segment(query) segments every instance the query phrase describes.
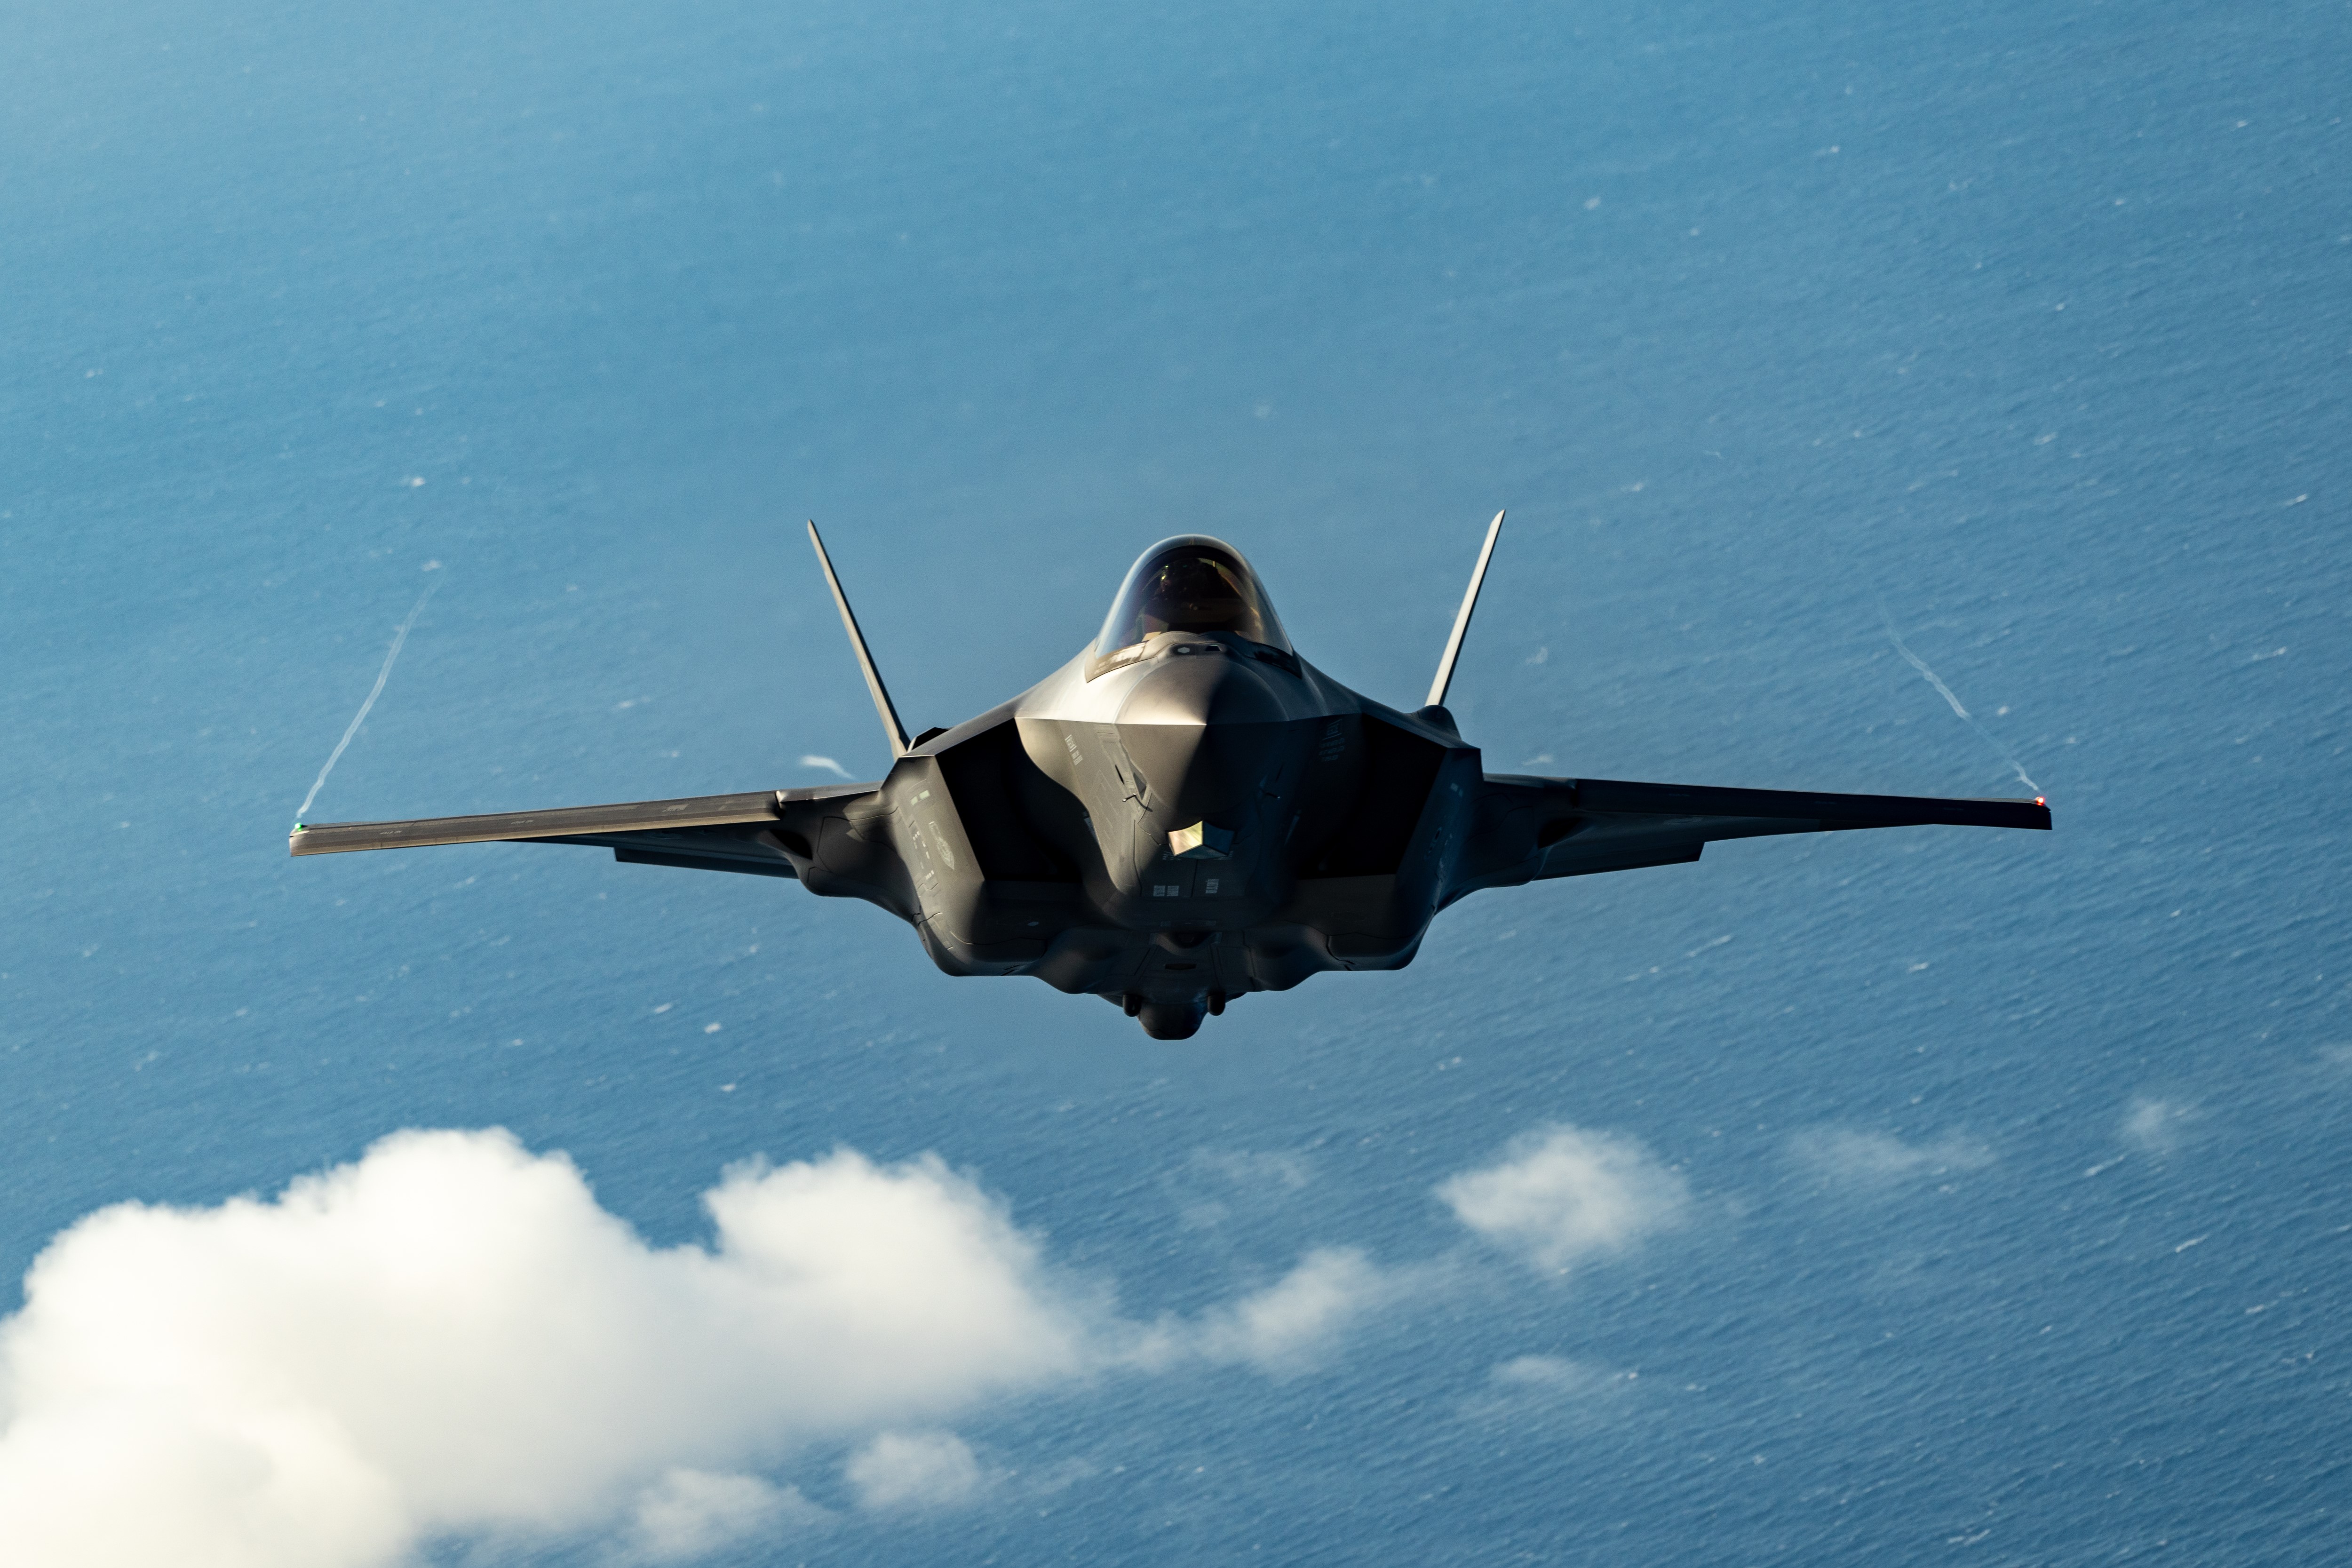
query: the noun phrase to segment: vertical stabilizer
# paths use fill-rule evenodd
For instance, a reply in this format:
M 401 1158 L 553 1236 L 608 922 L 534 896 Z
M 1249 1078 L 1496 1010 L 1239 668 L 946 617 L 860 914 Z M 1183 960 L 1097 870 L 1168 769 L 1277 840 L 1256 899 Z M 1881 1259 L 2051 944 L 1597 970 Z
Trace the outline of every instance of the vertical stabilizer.
M 808 522 L 808 531 L 893 751 L 894 757 L 903 757 L 912 750 L 872 656 L 813 520 Z
M 1478 596 L 1503 524 L 1505 512 L 1498 510 L 1490 525 L 1433 683 L 1426 705 L 1436 708 L 1444 703 Z

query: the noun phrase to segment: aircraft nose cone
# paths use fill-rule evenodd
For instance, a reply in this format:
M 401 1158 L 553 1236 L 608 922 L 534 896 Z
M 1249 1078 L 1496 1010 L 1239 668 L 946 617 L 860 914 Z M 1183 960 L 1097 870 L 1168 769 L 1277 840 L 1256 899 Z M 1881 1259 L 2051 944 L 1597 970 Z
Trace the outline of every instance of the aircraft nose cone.
M 1202 816 L 1223 810 L 1253 791 L 1273 746 L 1274 729 L 1286 719 L 1282 702 L 1265 678 L 1251 663 L 1219 653 L 1171 656 L 1138 683 L 1120 710 L 1118 721 L 1122 742 L 1157 798 L 1182 814 Z

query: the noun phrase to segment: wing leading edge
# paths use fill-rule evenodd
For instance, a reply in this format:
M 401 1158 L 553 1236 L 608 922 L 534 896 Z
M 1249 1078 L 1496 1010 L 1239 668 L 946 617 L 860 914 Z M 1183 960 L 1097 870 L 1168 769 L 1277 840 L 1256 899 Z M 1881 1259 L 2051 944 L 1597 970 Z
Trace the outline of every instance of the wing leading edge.
M 1496 869 L 1524 868 L 1531 880 L 1696 861 L 1708 842 L 1752 837 L 1908 826 L 1944 825 L 2048 830 L 2053 819 L 2043 799 L 1911 797 L 1487 774 L 1488 855 L 1479 857 Z
M 298 825 L 289 837 L 289 851 L 296 856 L 482 842 L 557 843 L 608 847 L 624 862 L 791 877 L 797 875 L 778 837 L 797 805 L 869 795 L 880 787 L 876 784 L 851 784 L 499 814 L 385 822 Z

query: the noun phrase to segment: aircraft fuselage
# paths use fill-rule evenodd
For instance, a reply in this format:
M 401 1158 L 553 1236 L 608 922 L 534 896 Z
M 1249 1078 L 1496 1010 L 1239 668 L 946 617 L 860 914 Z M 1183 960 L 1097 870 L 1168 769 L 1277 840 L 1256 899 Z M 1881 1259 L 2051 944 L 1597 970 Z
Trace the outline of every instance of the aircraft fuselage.
M 1449 889 L 1447 848 L 1465 837 L 1450 828 L 1480 778 L 1477 752 L 1461 742 L 1441 709 L 1408 716 L 1372 703 L 1293 656 L 1219 633 L 1164 632 L 1108 668 L 1089 648 L 1015 701 L 914 747 L 866 804 L 825 813 L 795 867 L 814 892 L 867 898 L 911 921 L 938 965 L 952 974 L 1031 973 L 1066 992 L 1095 992 L 1121 1003 L 1156 1033 L 1184 1033 L 1234 994 L 1290 986 L 1323 969 L 1394 968 L 1407 963 Z

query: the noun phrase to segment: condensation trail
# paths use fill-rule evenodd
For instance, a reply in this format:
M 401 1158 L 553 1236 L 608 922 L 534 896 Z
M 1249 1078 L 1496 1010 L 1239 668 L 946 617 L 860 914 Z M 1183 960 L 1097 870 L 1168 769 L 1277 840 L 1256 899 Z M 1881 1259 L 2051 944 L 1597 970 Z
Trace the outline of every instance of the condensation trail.
M 1941 680 L 1927 664 L 1910 649 L 1901 637 L 1885 601 L 1882 597 L 1877 603 L 1887 635 L 1901 657 L 1922 675 L 1945 700 L 1955 713 L 1970 726 L 2012 769 L 2021 783 L 2040 795 L 2042 788 L 2030 776 L 2013 752 L 1973 717 L 1952 690 Z
M 298 826 L 307 813 L 337 762 L 354 736 L 384 688 L 391 669 L 408 635 L 438 585 L 437 581 L 426 588 L 407 616 L 400 625 L 372 689 L 318 774 L 296 814 Z

